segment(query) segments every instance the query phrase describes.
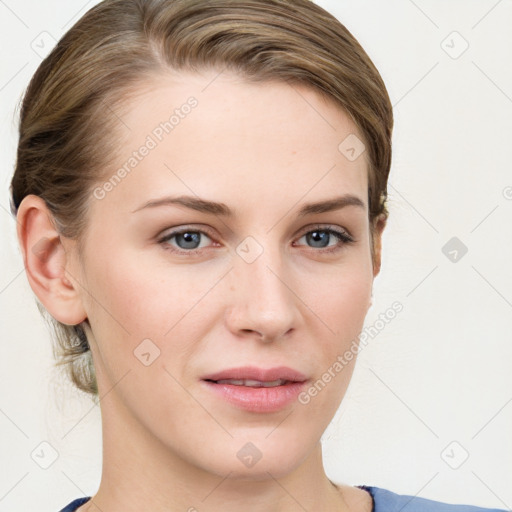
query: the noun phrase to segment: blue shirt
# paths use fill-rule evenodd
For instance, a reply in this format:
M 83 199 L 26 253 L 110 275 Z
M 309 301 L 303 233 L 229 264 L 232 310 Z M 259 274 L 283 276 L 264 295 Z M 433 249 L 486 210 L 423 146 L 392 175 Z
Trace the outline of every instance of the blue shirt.
M 378 487 L 356 486 L 369 492 L 373 499 L 373 507 L 372 512 L 505 512 L 505 509 L 491 509 L 478 507 L 467 505 L 458 505 L 448 504 L 415 496 L 403 495 L 399 495 L 390 491 Z M 91 497 L 83 497 L 75 500 L 59 512 L 73 512 L 79 507 L 88 501 Z

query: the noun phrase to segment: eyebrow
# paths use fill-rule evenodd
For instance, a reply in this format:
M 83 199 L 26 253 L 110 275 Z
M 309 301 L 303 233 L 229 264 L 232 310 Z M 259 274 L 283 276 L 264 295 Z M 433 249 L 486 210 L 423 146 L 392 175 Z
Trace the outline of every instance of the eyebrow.
M 179 196 L 175 197 L 165 197 L 147 202 L 140 207 L 132 211 L 132 213 L 148 208 L 152 208 L 164 206 L 180 205 L 196 211 L 227 217 L 233 217 L 234 213 L 228 206 L 223 203 L 211 201 L 192 196 Z M 348 206 L 355 206 L 366 211 L 366 204 L 358 197 L 351 194 L 345 194 L 345 195 L 322 201 L 303 205 L 297 214 L 300 218 L 308 215 L 324 213 L 341 209 Z
M 233 211 L 228 206 L 223 203 L 215 202 L 202 199 L 192 196 L 180 196 L 176 197 L 166 197 L 159 199 L 149 201 L 133 211 L 132 214 L 143 209 L 164 206 L 180 205 L 200 212 L 223 216 L 233 216 Z
M 331 199 L 314 203 L 304 205 L 299 211 L 298 216 L 302 217 L 307 215 L 323 213 L 341 209 L 348 206 L 355 206 L 364 210 L 366 210 L 366 204 L 358 197 L 351 194 L 345 194 L 345 195 Z

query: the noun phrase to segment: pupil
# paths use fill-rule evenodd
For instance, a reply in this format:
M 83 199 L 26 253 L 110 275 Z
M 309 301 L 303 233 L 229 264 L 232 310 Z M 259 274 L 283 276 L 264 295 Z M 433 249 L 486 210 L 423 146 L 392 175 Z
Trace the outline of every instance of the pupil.
M 324 247 L 328 246 L 330 234 L 325 231 L 314 231 L 307 235 L 308 243 L 314 247 Z
M 187 249 L 194 249 L 198 247 L 200 243 L 200 233 L 187 232 L 176 235 L 176 241 L 180 248 Z

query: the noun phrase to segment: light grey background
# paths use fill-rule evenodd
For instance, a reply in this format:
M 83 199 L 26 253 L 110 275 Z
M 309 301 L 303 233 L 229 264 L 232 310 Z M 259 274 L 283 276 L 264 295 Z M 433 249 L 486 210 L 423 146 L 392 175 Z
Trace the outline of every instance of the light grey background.
M 374 302 L 365 325 L 376 327 L 379 316 L 398 300 L 404 308 L 361 352 L 352 383 L 342 407 L 324 436 L 324 452 L 328 475 L 336 482 L 382 486 L 398 493 L 416 495 L 444 501 L 510 509 L 512 505 L 512 335 L 512 69 L 512 2 L 508 0 L 324 0 L 317 2 L 335 14 L 359 40 L 382 73 L 395 108 L 394 156 L 390 180 L 390 220 L 385 234 L 383 269 L 374 286 Z M 53 368 L 49 335 L 40 316 L 25 277 L 15 237 L 15 222 L 8 212 L 8 188 L 14 163 L 17 136 L 14 110 L 26 85 L 48 48 L 96 1 L 28 1 L 0 0 L 1 59 L 0 64 L 0 226 L 2 237 L 0 264 L 1 355 L 0 440 L 0 512 L 34 510 L 55 512 L 74 498 L 95 493 L 101 474 L 101 430 L 99 408 L 79 396 Z M 442 248 L 455 236 L 459 245 Z M 469 250 L 462 257 L 461 243 Z

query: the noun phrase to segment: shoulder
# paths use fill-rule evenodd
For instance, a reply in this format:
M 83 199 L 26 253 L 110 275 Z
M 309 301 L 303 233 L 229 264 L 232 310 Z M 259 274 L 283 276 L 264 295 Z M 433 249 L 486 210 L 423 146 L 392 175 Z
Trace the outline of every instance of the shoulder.
M 72 512 L 76 511 L 79 507 L 87 502 L 90 498 L 91 497 L 82 497 L 84 498 L 80 498 L 76 499 L 67 505 L 67 506 L 60 510 L 60 512 Z
M 368 491 L 372 496 L 374 503 L 374 507 L 373 512 L 469 512 L 504 512 L 504 509 L 492 509 L 460 504 L 449 504 L 415 496 L 405 495 L 399 495 L 388 490 L 375 487 L 359 486 L 359 488 Z

